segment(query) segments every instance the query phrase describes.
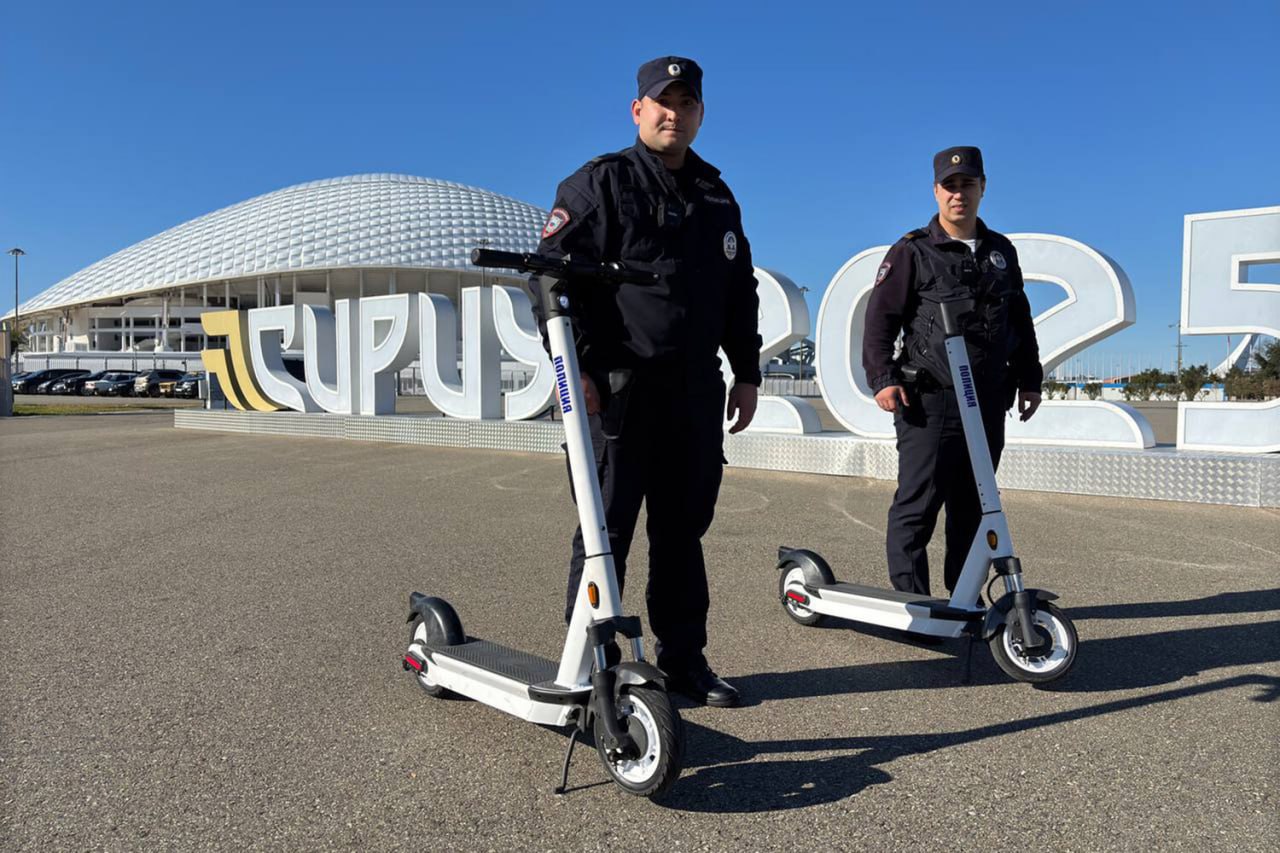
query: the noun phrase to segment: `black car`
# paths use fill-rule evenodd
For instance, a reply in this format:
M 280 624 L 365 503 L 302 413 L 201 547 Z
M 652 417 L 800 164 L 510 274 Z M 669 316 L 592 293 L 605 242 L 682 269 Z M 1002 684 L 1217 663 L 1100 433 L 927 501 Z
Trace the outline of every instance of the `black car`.
M 138 375 L 138 371 L 113 371 L 93 384 L 93 393 L 99 396 L 133 396 L 133 383 Z
M 184 371 L 169 369 L 152 369 L 139 374 L 135 379 L 133 395 L 140 396 L 160 397 L 160 382 L 175 381 L 182 377 Z
M 49 379 L 39 384 L 35 389 L 35 393 L 40 394 L 52 394 L 59 393 L 53 389 L 60 384 L 72 379 L 87 376 L 90 371 L 77 370 L 62 376 Z
M 186 398 L 193 399 L 199 397 L 199 382 L 205 378 L 205 371 L 197 371 L 183 375 L 177 382 L 174 387 L 173 397 L 178 398 Z
M 47 381 L 58 378 L 77 371 L 73 369 L 47 369 L 33 372 L 12 380 L 12 389 L 15 394 L 26 394 L 35 393 L 35 389 L 41 384 Z
M 54 381 L 49 388 L 49 394 L 76 395 L 81 394 L 85 385 L 104 377 L 108 371 L 99 371 L 94 373 L 87 373 L 83 372 L 79 375 L 70 375 Z

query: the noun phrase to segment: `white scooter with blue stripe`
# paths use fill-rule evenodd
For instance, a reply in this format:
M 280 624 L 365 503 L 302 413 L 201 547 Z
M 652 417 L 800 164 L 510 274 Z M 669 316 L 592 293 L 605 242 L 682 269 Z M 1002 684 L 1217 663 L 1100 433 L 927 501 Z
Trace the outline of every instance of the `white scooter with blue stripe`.
M 799 624 L 816 625 L 828 616 L 942 638 L 986 639 L 1000 668 L 1017 681 L 1045 683 L 1064 676 L 1075 662 L 1079 637 L 1072 622 L 1053 602 L 1058 596 L 1046 590 L 1025 588 L 1020 560 L 1015 557 L 1008 525 L 999 498 L 994 471 L 962 329 L 961 318 L 975 307 L 972 299 L 941 302 L 946 347 L 954 388 L 958 389 L 961 418 L 983 516 L 950 600 L 837 581 L 828 563 L 814 551 L 784 546 L 778 549 L 779 596 L 786 613 Z M 978 596 L 992 568 L 996 573 L 987 584 L 987 601 L 996 579 L 1002 579 L 1006 592 L 987 609 Z

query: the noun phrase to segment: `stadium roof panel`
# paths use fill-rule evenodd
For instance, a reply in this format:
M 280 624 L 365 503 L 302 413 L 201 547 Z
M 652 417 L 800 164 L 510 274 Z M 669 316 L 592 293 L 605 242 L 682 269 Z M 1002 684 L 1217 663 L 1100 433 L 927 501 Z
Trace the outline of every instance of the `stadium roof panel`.
M 364 174 L 303 183 L 252 198 L 189 221 L 115 253 L 69 276 L 22 305 L 23 314 L 180 285 L 306 270 L 358 267 L 470 268 L 469 253 L 481 238 L 487 238 L 492 248 L 513 251 L 534 251 L 547 213 L 537 207 L 475 187 L 422 177 L 396 174 Z

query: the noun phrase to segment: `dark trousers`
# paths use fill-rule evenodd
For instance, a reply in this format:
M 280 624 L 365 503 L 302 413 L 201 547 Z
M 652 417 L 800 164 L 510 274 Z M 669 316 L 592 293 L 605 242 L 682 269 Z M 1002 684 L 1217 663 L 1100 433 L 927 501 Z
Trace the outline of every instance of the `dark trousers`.
M 700 540 L 712 522 L 722 476 L 724 384 L 717 376 L 694 382 L 677 377 L 636 376 L 626 390 L 610 399 L 603 416 L 590 416 L 592 440 L 602 492 L 608 536 L 620 587 L 625 583 L 629 551 L 642 502 L 646 507 L 649 545 L 649 571 L 646 600 L 650 625 L 657 642 L 657 665 L 666 672 L 678 672 L 705 665 L 706 622 L 709 605 L 707 579 Z M 580 527 L 574 535 L 567 591 L 566 623 L 578 593 L 586 555 Z
M 888 515 L 887 556 L 891 582 L 898 591 L 930 594 L 930 585 L 927 546 L 932 537 L 940 508 L 946 506 L 944 577 L 947 591 L 954 590 L 982 516 L 954 388 L 919 393 L 909 392 L 910 405 L 895 412 L 899 466 L 898 487 Z M 999 408 L 1000 393 L 979 390 L 979 400 L 988 400 L 983 409 L 983 421 L 994 465 L 998 466 L 1004 443 L 1004 411 Z

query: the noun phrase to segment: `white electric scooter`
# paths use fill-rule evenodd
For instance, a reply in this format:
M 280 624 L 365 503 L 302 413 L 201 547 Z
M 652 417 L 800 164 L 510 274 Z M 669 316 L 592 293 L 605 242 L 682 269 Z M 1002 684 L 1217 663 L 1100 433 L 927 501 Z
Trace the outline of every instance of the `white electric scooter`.
M 656 798 L 672 785 L 681 771 L 683 740 L 681 721 L 668 696 L 662 672 L 644 660 L 640 618 L 623 616 L 614 562 L 609 545 L 569 313 L 569 297 L 564 284 L 570 279 L 609 282 L 655 280 L 653 274 L 630 271 L 617 264 L 597 264 L 535 255 L 477 249 L 472 252 L 472 265 L 538 273 L 572 477 L 587 558 L 560 660 L 556 662 L 465 635 L 455 610 L 444 600 L 415 592 L 410 595 L 410 642 L 402 664 L 431 697 L 457 693 L 540 725 L 573 726 L 558 793 L 565 791 L 573 748 L 579 733 L 591 728 L 602 763 L 613 781 L 629 793 Z M 634 660 L 608 666 L 605 649 L 617 636 L 629 639 Z
M 950 600 L 836 581 L 828 563 L 813 550 L 778 548 L 779 596 L 786 613 L 799 624 L 815 625 L 830 616 L 943 638 L 980 637 L 988 642 L 999 668 L 1016 680 L 1043 683 L 1062 677 L 1075 662 L 1078 638 L 1074 625 L 1051 601 L 1059 597 L 1049 591 L 1025 588 L 1019 559 L 1014 557 L 1010 534 L 1000 501 L 960 320 L 975 305 L 968 299 L 941 302 L 947 357 L 959 401 L 962 422 L 983 516 Z M 996 574 L 987 585 L 987 600 L 996 577 L 1004 580 L 1005 594 L 989 608 L 983 607 L 978 596 L 992 566 Z

